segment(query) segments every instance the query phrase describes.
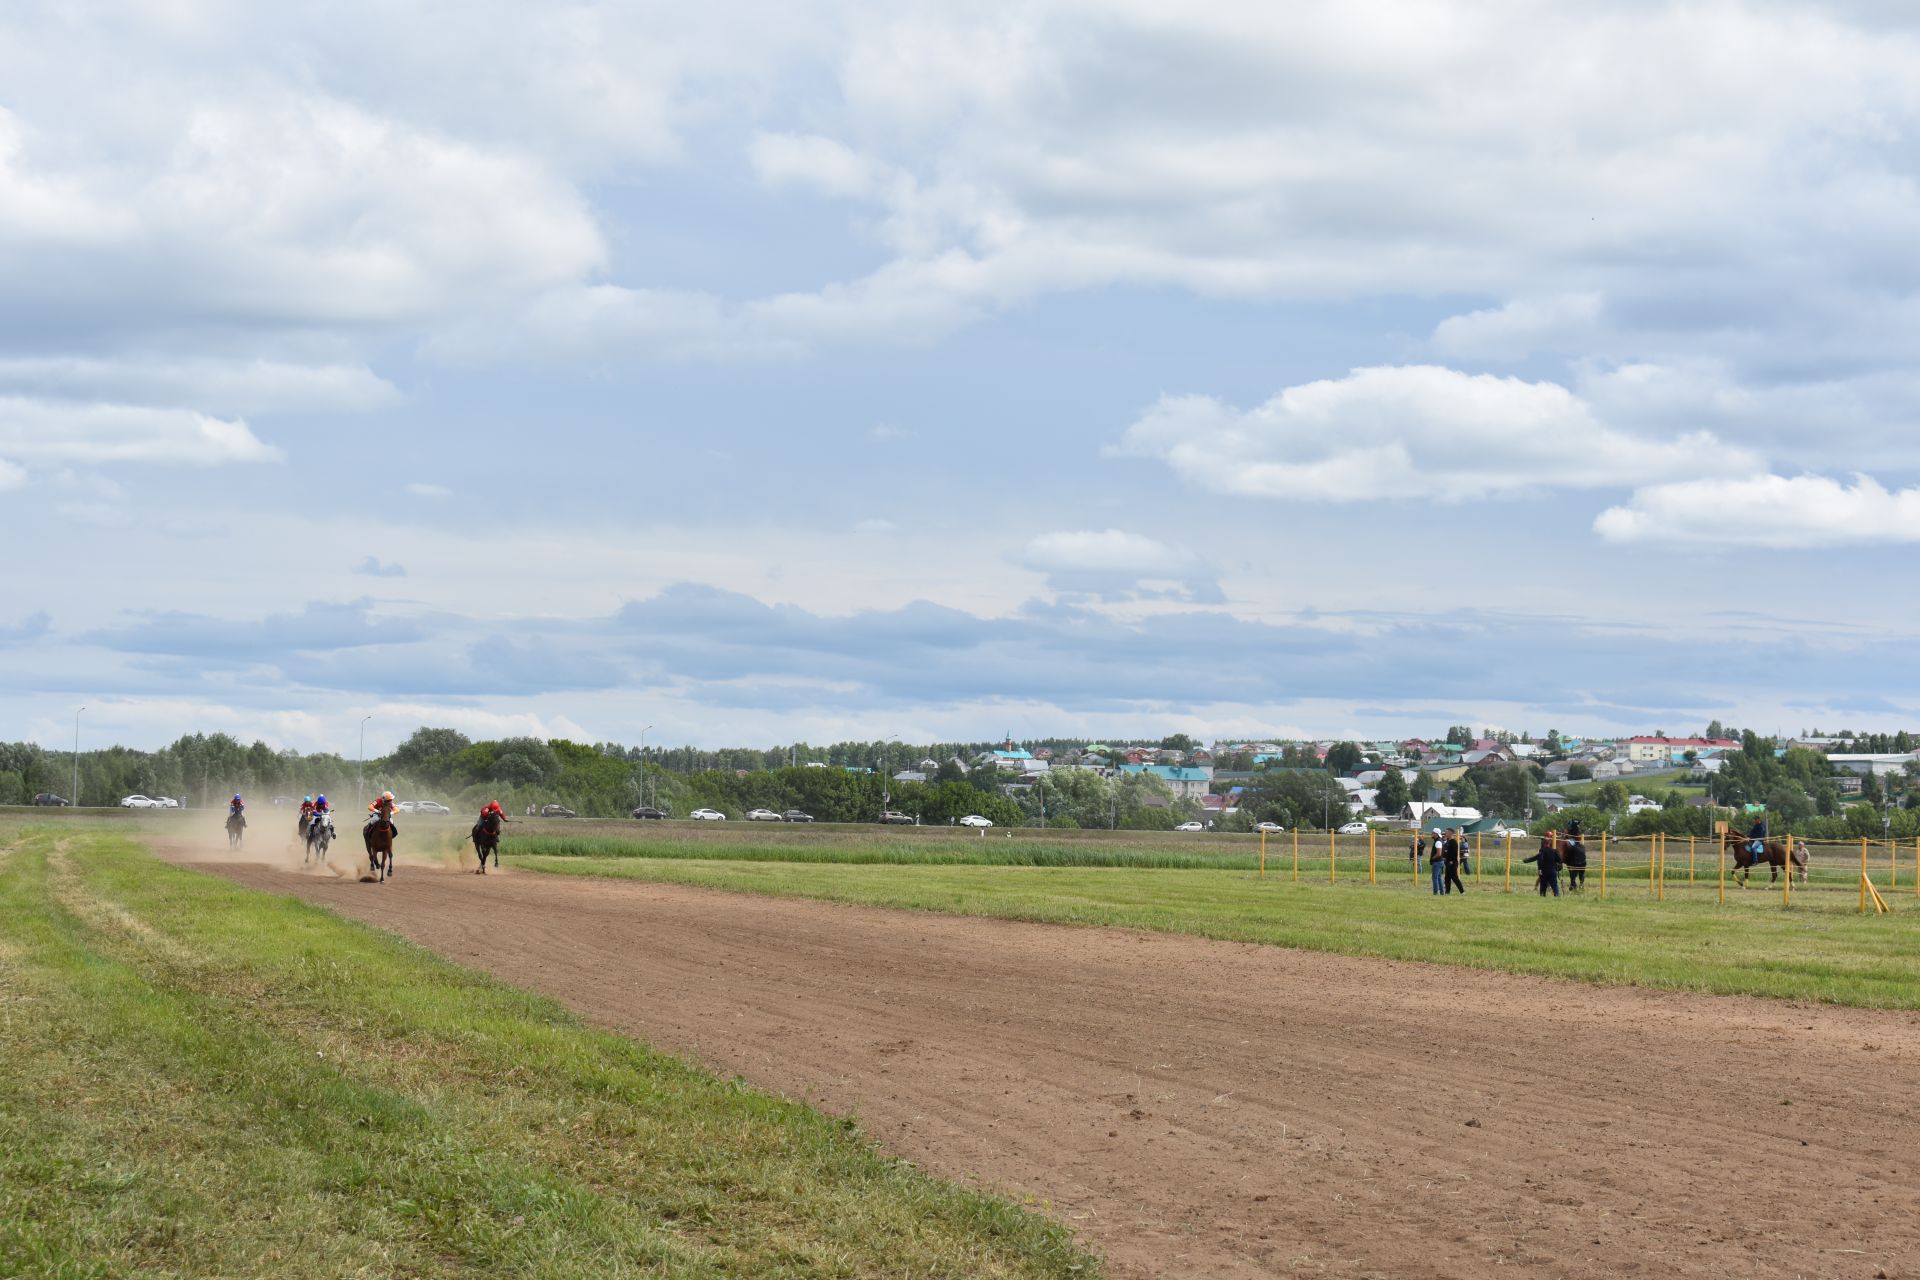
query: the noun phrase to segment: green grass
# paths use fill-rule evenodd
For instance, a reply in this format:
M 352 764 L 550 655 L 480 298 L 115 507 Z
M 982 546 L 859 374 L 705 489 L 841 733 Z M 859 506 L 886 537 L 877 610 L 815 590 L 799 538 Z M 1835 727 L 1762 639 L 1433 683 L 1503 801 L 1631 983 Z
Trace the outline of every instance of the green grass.
M 1364 859 L 1346 865 L 1347 882 L 1328 886 L 1324 860 L 1293 883 L 1290 864 L 1277 866 L 1265 881 L 1244 871 L 789 863 L 636 859 L 510 858 L 510 864 L 550 873 L 641 879 L 848 903 L 1089 926 L 1121 926 L 1364 956 L 1430 961 L 1601 983 L 1810 1000 L 1869 1007 L 1920 1008 L 1920 901 L 1894 893 L 1890 917 L 1856 916 L 1854 895 L 1834 885 L 1797 893 L 1791 911 L 1781 911 L 1778 891 L 1729 889 L 1727 906 L 1718 906 L 1711 881 L 1687 889 L 1675 882 L 1664 901 L 1653 901 L 1643 867 L 1639 881 L 1612 877 L 1604 901 L 1593 873 L 1586 896 L 1542 900 L 1533 895 L 1524 868 L 1514 874 L 1515 893 L 1503 894 L 1492 863 L 1474 893 L 1437 900 L 1409 874 L 1404 859 L 1382 864 L 1383 884 L 1364 884 Z
M 331 913 L 158 863 L 118 833 L 65 826 L 0 830 L 0 1276 L 53 1277 L 296 1275 L 766 1277 L 931 1276 L 1063 1277 L 1095 1271 L 1061 1227 L 1005 1202 L 942 1183 L 871 1148 L 850 1125 L 721 1080 L 616 1035 L 588 1029 L 554 1003 L 509 988 Z

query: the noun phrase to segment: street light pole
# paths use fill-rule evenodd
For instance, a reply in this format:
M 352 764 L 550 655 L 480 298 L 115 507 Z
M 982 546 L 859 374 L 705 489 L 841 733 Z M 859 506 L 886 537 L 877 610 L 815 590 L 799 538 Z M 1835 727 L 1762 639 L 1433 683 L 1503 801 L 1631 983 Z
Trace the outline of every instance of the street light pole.
M 362 718 L 359 727 L 359 750 L 357 766 L 357 779 L 358 803 L 366 804 L 364 780 L 364 732 L 366 723 L 372 718 L 370 713 Z
M 890 735 L 882 741 L 881 752 L 882 802 L 881 822 L 885 822 L 885 814 L 891 803 L 890 786 L 890 755 L 887 745 L 899 742 L 899 734 Z
M 79 808 L 78 776 L 79 734 L 80 713 L 87 709 L 84 705 L 76 709 L 75 718 L 74 743 L 72 769 L 72 805 Z

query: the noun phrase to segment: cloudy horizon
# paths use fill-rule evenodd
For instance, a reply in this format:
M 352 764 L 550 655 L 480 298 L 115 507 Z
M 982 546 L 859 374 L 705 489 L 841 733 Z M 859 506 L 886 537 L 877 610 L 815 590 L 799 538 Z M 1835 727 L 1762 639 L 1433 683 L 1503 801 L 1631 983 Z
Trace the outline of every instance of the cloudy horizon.
M 917 741 L 1184 731 L 1197 737 L 1404 736 L 1461 724 L 1569 733 L 1914 726 L 1920 697 L 1898 673 L 1920 630 L 1899 600 L 1920 534 L 1916 125 L 1920 127 L 1920 18 L 1879 3 L 1411 3 L 1181 6 L 1150 0 L 985 4 L 476 5 L 459 25 L 427 5 L 29 4 L 0 23 L 0 525 L 13 547 L 0 604 L 0 737 L 66 745 L 84 703 L 83 742 L 152 747 L 199 729 L 305 750 L 388 749 L 418 726 L 709 747 L 896 736 Z

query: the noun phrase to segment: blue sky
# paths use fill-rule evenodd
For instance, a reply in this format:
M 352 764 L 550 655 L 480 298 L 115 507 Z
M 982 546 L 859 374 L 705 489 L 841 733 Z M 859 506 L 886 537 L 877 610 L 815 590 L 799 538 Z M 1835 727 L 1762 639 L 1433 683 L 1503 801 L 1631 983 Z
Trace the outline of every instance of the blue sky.
M 81 703 L 87 740 L 147 745 L 210 729 L 306 750 L 388 746 L 422 722 L 499 733 L 713 744 L 1187 731 L 1203 737 L 1415 733 L 1457 722 L 1541 731 L 1912 726 L 1910 580 L 1919 520 L 1919 19 L 1880 3 L 1344 4 L 996 3 L 476 4 L 456 29 L 439 5 L 175 3 L 12 5 L 0 20 L 0 418 L 0 737 L 66 742 Z

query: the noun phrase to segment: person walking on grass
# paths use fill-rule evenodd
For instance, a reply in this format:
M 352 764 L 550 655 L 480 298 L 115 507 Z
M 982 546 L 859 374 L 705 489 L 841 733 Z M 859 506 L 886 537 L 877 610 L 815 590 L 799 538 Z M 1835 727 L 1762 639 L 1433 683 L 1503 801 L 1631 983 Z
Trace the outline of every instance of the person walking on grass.
M 1540 896 L 1545 897 L 1550 888 L 1554 897 L 1560 897 L 1559 872 L 1562 859 L 1556 842 L 1553 838 L 1542 841 L 1539 851 L 1523 861 L 1537 865 L 1537 890 Z
M 1459 873 L 1463 849 L 1462 830 L 1455 828 L 1448 836 L 1445 847 L 1443 888 L 1445 892 L 1452 893 L 1456 887 L 1462 895 L 1467 891 Z
M 1432 892 L 1436 897 L 1445 893 L 1444 882 L 1443 850 L 1445 837 L 1444 831 L 1436 829 L 1427 843 L 1428 864 L 1430 872 Z

